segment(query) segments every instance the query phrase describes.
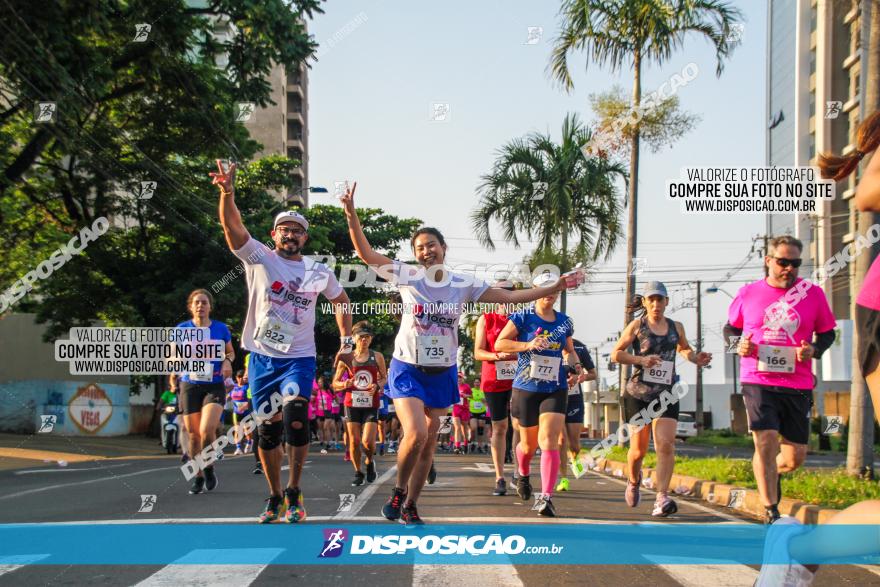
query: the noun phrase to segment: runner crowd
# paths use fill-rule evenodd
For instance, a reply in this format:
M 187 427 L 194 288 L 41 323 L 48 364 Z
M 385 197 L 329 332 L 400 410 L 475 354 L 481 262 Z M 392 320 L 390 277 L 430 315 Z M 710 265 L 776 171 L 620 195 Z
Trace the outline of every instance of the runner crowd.
M 410 238 L 415 265 L 391 259 L 373 249 L 363 231 L 354 204 L 355 184 L 340 197 L 357 257 L 398 290 L 403 306 L 442 308 L 442 313 L 415 311 L 402 313 L 390 358 L 370 347 L 375 333 L 368 320 L 353 324 L 348 297 L 329 268 L 301 254 L 308 239 L 309 221 L 295 210 L 274 217 L 272 250 L 247 232 L 235 203 L 235 165 L 218 167 L 211 175 L 220 192 L 219 215 L 228 246 L 246 267 L 248 307 L 241 338 L 246 368 L 232 375 L 235 355 L 228 326 L 210 316 L 215 303 L 208 290 L 193 290 L 186 303 L 192 319 L 177 326 L 210 328 L 211 337 L 226 343 L 226 357 L 209 372 L 171 375 L 163 404 L 178 399 L 184 422 L 184 459 L 199 453 L 213 442 L 227 401 L 231 402 L 235 425 L 279 394 L 281 406 L 253 430 L 237 430 L 235 454 L 254 453 L 255 473 L 265 476 L 269 495 L 258 521 L 299 523 L 307 517 L 300 474 L 311 445 L 323 454 L 336 453 L 353 468 L 352 486 L 374 483 L 378 476 L 376 455 L 396 454 L 396 479 L 381 515 L 411 525 L 423 524 L 417 506 L 423 487 L 437 478 L 436 452 L 490 454 L 496 478 L 487 491 L 498 497 L 514 492 L 524 502 L 534 497 L 538 516 L 556 517 L 553 494 L 570 489 L 566 471 L 582 476 L 586 457 L 579 442 L 585 416 L 580 383 L 596 379 L 596 369 L 587 347 L 574 338 L 575 321 L 555 308 L 560 292 L 584 282 L 581 269 L 559 276 L 548 273 L 536 276 L 530 287 L 516 288 L 509 282 L 487 283 L 445 267 L 447 245 L 440 230 L 422 226 Z M 746 411 L 755 446 L 753 466 L 767 524 L 780 520 L 781 478 L 801 466 L 806 456 L 814 382 L 812 365 L 834 342 L 836 322 L 823 291 L 799 277 L 803 244 L 792 236 L 779 236 L 770 240 L 765 260 L 766 276 L 742 287 L 730 305 L 725 334 L 737 343 Z M 711 364 L 712 355 L 692 349 L 681 324 L 665 316 L 670 297 L 664 284 L 652 280 L 627 308 L 632 316 L 610 355 L 611 361 L 632 367 L 623 391 L 624 422 L 647 411 L 650 420 L 630 427 L 624 502 L 637 507 L 644 484 L 641 469 L 652 435 L 657 458 L 652 516 L 667 517 L 679 509 L 669 493 L 679 404 L 665 399 L 679 384 L 675 355 L 702 368 Z M 860 362 L 877 406 L 880 395 L 878 376 L 880 266 L 874 262 L 859 296 Z M 332 303 L 341 341 L 338 349 L 320 349 L 334 360 L 331 372 L 316 373 L 315 310 L 319 293 Z M 480 364 L 479 377 L 469 379 L 457 363 L 459 321 L 466 306 L 478 302 L 494 308 L 478 318 L 473 355 Z M 874 156 L 861 183 L 858 203 L 866 209 L 880 210 L 880 161 Z M 213 464 L 199 471 L 189 490 L 193 494 L 216 490 L 219 482 Z M 859 160 L 880 143 L 880 123 L 876 116 L 864 123 L 870 132 L 856 156 Z M 853 156 L 823 159 L 828 176 L 851 172 Z M 532 461 L 538 456 L 537 487 L 532 489 Z M 286 482 L 280 477 L 285 453 L 289 464 Z M 514 464 L 512 478 L 505 477 L 504 464 Z M 879 505 L 859 505 L 878 515 Z

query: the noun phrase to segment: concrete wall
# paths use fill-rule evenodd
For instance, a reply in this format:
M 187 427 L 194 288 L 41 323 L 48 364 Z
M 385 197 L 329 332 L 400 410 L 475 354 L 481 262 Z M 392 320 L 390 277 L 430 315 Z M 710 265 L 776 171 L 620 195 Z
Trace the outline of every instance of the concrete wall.
M 33 380 L 29 381 L 7 382 L 0 385 L 0 431 L 18 433 L 32 433 L 40 430 L 41 416 L 55 415 L 53 434 L 70 435 L 103 436 L 125 435 L 129 433 L 131 416 L 128 398 L 129 390 L 128 386 L 46 380 Z
M 0 428 L 1 432 L 32 433 L 39 429 L 42 415 L 54 415 L 56 419 L 53 433 L 76 435 L 124 435 L 133 432 L 129 394 L 129 376 L 82 376 L 69 374 L 69 363 L 54 361 L 54 345 L 43 341 L 44 326 L 36 323 L 32 314 L 8 314 L 0 320 Z

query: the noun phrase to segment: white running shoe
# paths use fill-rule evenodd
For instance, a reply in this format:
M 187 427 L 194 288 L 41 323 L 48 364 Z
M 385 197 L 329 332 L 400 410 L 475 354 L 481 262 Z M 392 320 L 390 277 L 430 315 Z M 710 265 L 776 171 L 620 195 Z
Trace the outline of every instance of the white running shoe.
M 239 455 L 244 454 L 243 451 L 240 447 L 236 447 L 236 448 L 233 454 L 235 455 Z
M 776 564 L 764 564 L 753 587 L 809 587 L 813 582 L 815 575 L 805 567 L 792 559 L 789 550 L 789 541 L 795 536 L 809 531 L 808 527 L 803 527 L 796 518 L 786 516 L 781 518 L 768 527 L 763 554 L 763 560 L 772 560 Z M 782 527 L 792 525 L 802 526 L 798 529 L 786 529 Z M 778 561 L 788 561 L 784 563 Z
M 668 497 L 668 495 L 662 494 L 658 494 L 651 514 L 654 517 L 666 517 L 676 513 L 678 509 L 676 502 Z

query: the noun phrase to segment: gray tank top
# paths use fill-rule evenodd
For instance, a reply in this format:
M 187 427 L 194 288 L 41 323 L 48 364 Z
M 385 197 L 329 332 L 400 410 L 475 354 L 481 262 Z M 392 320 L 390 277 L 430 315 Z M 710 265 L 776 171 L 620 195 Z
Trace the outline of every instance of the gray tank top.
M 663 335 L 657 335 L 650 330 L 646 317 L 641 317 L 636 339 L 632 345 L 632 354 L 639 356 L 658 355 L 663 361 L 671 361 L 673 365 L 672 383 L 677 382 L 677 376 L 674 371 L 675 358 L 679 341 L 678 333 L 673 320 L 666 318 L 667 328 L 667 333 Z M 626 394 L 636 398 L 649 401 L 655 399 L 661 392 L 671 390 L 673 385 L 642 381 L 643 370 L 642 366 L 636 366 L 626 386 Z

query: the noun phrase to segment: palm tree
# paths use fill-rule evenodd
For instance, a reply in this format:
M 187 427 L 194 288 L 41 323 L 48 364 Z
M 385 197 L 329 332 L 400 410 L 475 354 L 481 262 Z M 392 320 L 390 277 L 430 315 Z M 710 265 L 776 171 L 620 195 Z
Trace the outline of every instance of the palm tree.
M 688 33 L 696 33 L 706 38 L 714 47 L 716 55 L 716 76 L 721 74 L 724 60 L 736 44 L 731 38 L 732 26 L 741 20 L 741 12 L 726 2 L 713 0 L 564 0 L 560 12 L 562 19 L 561 30 L 552 54 L 550 66 L 551 75 L 568 91 L 574 88 L 568 62 L 570 54 L 579 51 L 585 52 L 589 61 L 608 66 L 616 73 L 631 65 L 633 72 L 632 107 L 637 110 L 642 99 L 641 78 L 643 65 L 653 63 L 661 65 L 670 58 L 673 51 L 681 47 Z M 637 200 L 640 133 L 637 125 L 631 136 L 629 178 L 628 207 L 627 285 L 625 299 L 630 300 L 635 290 L 635 277 L 632 270 L 633 259 L 637 254 Z
M 568 114 L 563 121 L 561 142 L 557 144 L 546 134 L 533 133 L 526 137 L 512 140 L 500 149 L 492 171 L 482 177 L 483 182 L 478 189 L 481 199 L 471 216 L 474 232 L 481 243 L 492 251 L 496 247 L 490 231 L 490 224 L 493 220 L 500 224 L 504 240 L 520 247 L 520 236 L 537 242 L 535 256 L 553 256 L 561 250 L 561 271 L 571 270 L 572 260 L 587 262 L 609 257 L 621 237 L 621 200 L 615 183 L 618 178 L 626 179 L 624 166 L 599 158 L 585 157 L 581 149 L 590 142 L 592 134 L 576 114 Z M 547 183 L 543 198 L 535 199 L 535 183 Z M 575 237 L 575 246 L 569 250 L 569 236 Z M 563 293 L 561 310 L 565 311 L 566 299 Z

